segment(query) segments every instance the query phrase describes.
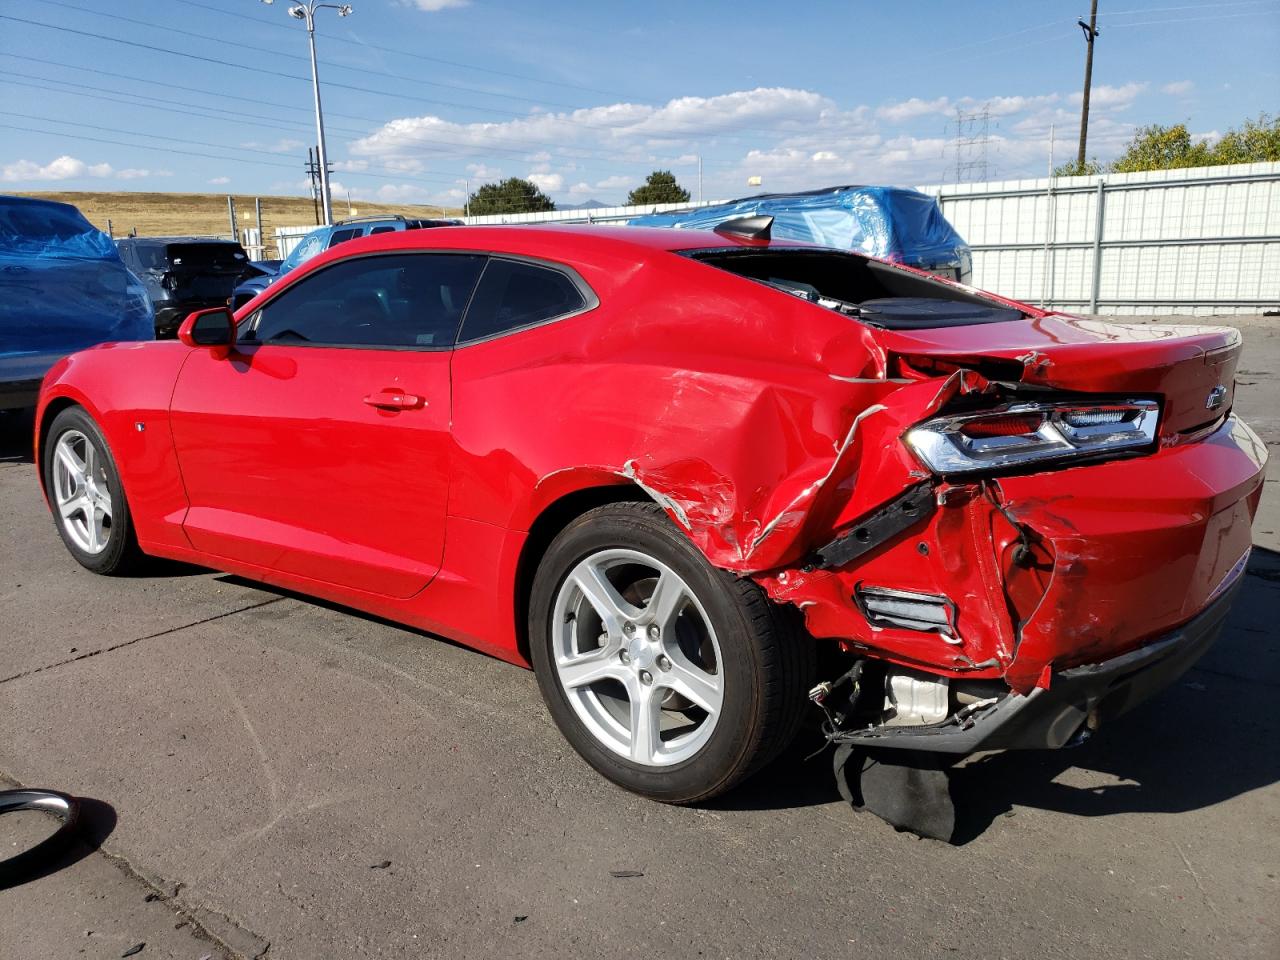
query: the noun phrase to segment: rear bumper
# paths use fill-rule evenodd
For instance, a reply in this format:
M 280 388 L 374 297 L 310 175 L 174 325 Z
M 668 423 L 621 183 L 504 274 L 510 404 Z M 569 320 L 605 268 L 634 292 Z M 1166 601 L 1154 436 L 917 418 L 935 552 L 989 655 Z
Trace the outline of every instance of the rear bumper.
M 959 755 L 998 749 L 1057 749 L 1083 740 L 1107 720 L 1120 715 L 1171 685 L 1209 649 L 1221 632 L 1243 575 L 1244 557 L 1217 598 L 1190 622 L 1138 649 L 1108 660 L 1054 672 L 1047 687 L 1037 687 L 1025 695 L 1010 693 L 993 706 L 959 723 L 952 719 L 933 725 L 909 727 L 884 726 L 838 733 L 832 740 L 868 747 L 917 750 Z

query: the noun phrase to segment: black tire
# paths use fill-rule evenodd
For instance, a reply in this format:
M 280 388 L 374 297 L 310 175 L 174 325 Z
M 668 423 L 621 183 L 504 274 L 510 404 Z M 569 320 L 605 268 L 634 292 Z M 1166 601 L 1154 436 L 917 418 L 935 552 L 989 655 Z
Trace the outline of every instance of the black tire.
M 137 569 L 143 563 L 144 555 L 138 545 L 128 504 L 113 455 L 99 427 L 82 407 L 74 406 L 61 411 L 52 422 L 42 450 L 42 467 L 46 491 L 52 510 L 55 526 L 65 546 L 78 563 L 90 571 L 104 575 L 125 575 Z M 110 530 L 105 547 L 98 553 L 86 551 L 73 539 L 59 510 L 53 462 L 59 440 L 70 431 L 80 432 L 94 446 L 100 475 L 106 486 L 111 505 Z
M 793 740 L 808 702 L 806 695 L 814 670 L 814 644 L 792 611 L 773 605 L 757 585 L 712 566 L 655 503 L 622 503 L 598 507 L 579 516 L 555 538 L 543 558 L 533 580 L 529 613 L 531 654 L 542 695 L 555 722 L 574 749 L 604 777 L 633 792 L 666 803 L 689 804 L 707 800 L 728 790 L 774 758 Z M 560 682 L 553 654 L 553 613 L 559 589 L 579 562 L 601 551 L 620 548 L 639 551 L 664 563 L 684 580 L 702 607 L 719 641 L 724 690 L 719 716 L 706 742 L 688 759 L 665 767 L 636 763 L 605 746 L 580 719 Z

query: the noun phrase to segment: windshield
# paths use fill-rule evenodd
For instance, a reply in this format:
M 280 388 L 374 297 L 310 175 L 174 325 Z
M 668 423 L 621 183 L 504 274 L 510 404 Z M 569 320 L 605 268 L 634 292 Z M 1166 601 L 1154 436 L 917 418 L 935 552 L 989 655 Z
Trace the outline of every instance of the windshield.
M 325 233 L 325 227 L 308 234 L 281 263 L 279 273 L 284 274 L 321 252 L 324 247 Z

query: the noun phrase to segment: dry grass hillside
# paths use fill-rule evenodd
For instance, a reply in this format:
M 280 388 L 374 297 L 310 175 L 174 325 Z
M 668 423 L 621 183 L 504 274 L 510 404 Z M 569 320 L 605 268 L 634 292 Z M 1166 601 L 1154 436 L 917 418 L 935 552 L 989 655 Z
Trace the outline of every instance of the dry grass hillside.
M 109 228 L 116 238 L 135 230 L 139 236 L 190 235 L 230 235 L 226 194 L 147 193 L 143 192 L 30 192 L 23 195 L 50 199 L 73 204 L 93 223 L 105 232 Z M 268 254 L 273 255 L 270 245 L 276 227 L 314 225 L 315 219 L 312 200 L 302 197 L 261 197 L 263 228 L 269 244 Z M 390 204 L 353 200 L 349 209 L 344 199 L 334 204 L 334 218 L 356 215 L 397 213 L 423 217 L 460 215 L 460 210 L 408 204 Z M 256 226 L 255 196 L 234 196 L 238 225 L 242 229 Z

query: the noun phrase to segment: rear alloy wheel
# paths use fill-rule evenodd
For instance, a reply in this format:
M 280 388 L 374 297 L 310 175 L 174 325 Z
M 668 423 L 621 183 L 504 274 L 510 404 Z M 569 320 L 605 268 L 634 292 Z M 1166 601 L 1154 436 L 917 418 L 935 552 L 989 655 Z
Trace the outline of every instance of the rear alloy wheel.
M 51 425 L 44 447 L 44 474 L 47 494 L 61 538 L 71 554 L 80 564 L 97 573 L 114 574 L 127 572 L 142 556 L 134 537 L 130 515 L 114 460 L 99 428 L 82 408 L 72 407 L 60 412 Z
M 773 757 L 794 735 L 811 669 L 812 645 L 755 585 L 712 567 L 655 505 L 626 503 L 599 508 L 581 516 L 553 542 L 535 578 L 530 615 L 532 653 L 542 691 L 554 719 L 571 744 L 602 774 L 630 790 L 667 802 L 695 802 L 725 791 Z

